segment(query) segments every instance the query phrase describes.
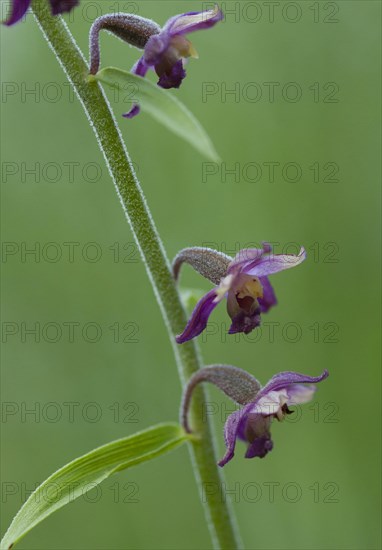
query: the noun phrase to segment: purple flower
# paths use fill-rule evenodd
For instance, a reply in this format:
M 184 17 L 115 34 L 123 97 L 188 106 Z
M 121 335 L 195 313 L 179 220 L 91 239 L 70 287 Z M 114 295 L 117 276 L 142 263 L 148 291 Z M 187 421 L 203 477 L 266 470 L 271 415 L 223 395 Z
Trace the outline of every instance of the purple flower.
M 199 30 L 207 29 L 213 26 L 223 18 L 222 13 L 216 5 L 214 9 L 202 12 L 191 12 L 175 16 L 169 19 L 159 33 L 151 36 L 148 40 L 145 46 L 143 55 L 133 67 L 131 72 L 144 77 L 149 69 L 153 69 L 159 77 L 158 86 L 166 89 L 173 88 L 179 88 L 186 75 L 184 64 L 185 59 L 191 57 L 198 58 L 197 53 L 192 44 L 186 37 L 186 34 Z M 129 112 L 123 116 L 130 118 L 139 113 L 139 107 L 135 104 Z
M 32 0 L 12 0 L 11 12 L 8 18 L 4 23 L 9 26 L 14 24 L 18 22 L 24 16 L 28 9 L 30 5 Z M 49 0 L 51 8 L 52 15 L 57 15 L 66 12 L 68 12 L 79 3 L 79 0 Z
M 261 319 L 261 313 L 265 313 L 278 302 L 268 276 L 283 270 L 295 267 L 305 260 L 306 254 L 302 247 L 298 255 L 275 255 L 271 253 L 271 246 L 265 243 L 262 249 L 244 249 L 237 254 L 234 259 L 212 249 L 195 247 L 182 250 L 175 258 L 173 264 L 173 271 L 176 279 L 183 263 L 188 263 L 217 286 L 206 294 L 197 304 L 182 334 L 176 337 L 177 343 L 183 343 L 199 335 L 206 327 L 210 314 L 223 298 L 227 298 L 227 310 L 232 322 L 229 330 L 229 334 L 241 332 L 248 333 L 260 325 Z
M 267 384 L 262 388 L 257 380 L 244 370 L 228 365 L 215 365 L 201 369 L 190 380 L 184 393 L 182 405 L 182 422 L 186 432 L 191 432 L 187 419 L 192 393 L 196 385 L 202 382 L 210 382 L 218 387 L 235 402 L 244 406 L 240 410 L 233 412 L 227 419 L 224 430 L 226 447 L 226 454 L 218 464 L 222 467 L 233 458 L 237 438 L 248 443 L 245 458 L 264 457 L 274 448 L 270 432 L 271 423 L 274 418 L 281 422 L 286 415 L 292 413 L 288 406 L 302 404 L 310 401 L 316 390 L 315 384 L 327 378 L 329 374 L 326 369 L 319 377 L 312 377 L 294 372 L 283 372 L 273 376 Z M 302 384 L 310 384 L 306 386 Z
M 214 9 L 201 12 L 191 12 L 175 16 L 169 19 L 163 28 L 151 20 L 134 14 L 122 13 L 103 15 L 96 19 L 91 28 L 89 40 L 90 44 L 90 74 L 97 74 L 100 64 L 100 55 L 99 34 L 102 29 L 112 33 L 122 40 L 135 47 L 143 50 L 143 55 L 134 65 L 131 72 L 144 78 L 149 69 L 153 69 L 159 77 L 158 85 L 163 88 L 179 88 L 186 75 L 184 64 L 185 59 L 198 56 L 191 42 L 186 38 L 186 34 L 199 30 L 207 29 L 213 26 L 223 18 L 222 13 L 216 5 Z M 136 116 L 140 110 L 138 105 L 134 104 L 129 112 L 122 116 L 130 118 Z

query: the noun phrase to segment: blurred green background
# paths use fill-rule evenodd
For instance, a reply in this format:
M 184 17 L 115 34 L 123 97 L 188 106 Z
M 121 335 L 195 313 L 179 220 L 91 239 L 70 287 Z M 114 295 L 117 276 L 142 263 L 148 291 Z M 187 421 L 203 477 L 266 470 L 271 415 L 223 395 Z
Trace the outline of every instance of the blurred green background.
M 200 155 L 144 114 L 131 121 L 119 117 L 129 106 L 108 93 L 169 257 L 183 247 L 211 243 L 228 253 L 263 240 L 278 242 L 274 251 L 294 252 L 300 243 L 308 249 L 308 259 L 300 268 L 272 277 L 280 305 L 263 318 L 263 329 L 245 338 L 226 337 L 228 318 L 222 306 L 213 314 L 208 334 L 199 338 L 205 363 L 225 362 L 247 369 L 264 383 L 276 372 L 290 369 L 317 376 L 326 367 L 331 377 L 320 386 L 315 399 L 283 424 L 273 425 L 274 450 L 263 460 L 244 460 L 245 447 L 239 443 L 234 460 L 224 470 L 247 549 L 374 549 L 379 547 L 380 494 L 379 233 L 379 196 L 380 3 L 372 1 L 282 2 L 271 15 L 265 2 L 225 2 L 226 20 L 209 32 L 198 32 L 191 38 L 201 58 L 189 63 L 187 79 L 176 95 L 194 112 L 211 136 L 225 165 L 206 164 Z M 161 421 L 177 420 L 180 386 L 170 345 L 151 287 L 97 145 L 78 100 L 72 97 L 62 72 L 30 14 L 24 22 L 12 28 L 2 27 L 2 271 L 2 533 L 31 489 L 59 467 L 96 446 Z M 164 457 L 120 474 L 39 525 L 19 545 L 24 549 L 190 549 L 211 547 L 186 447 Z M 132 11 L 164 23 L 171 15 L 202 8 L 204 3 L 184 1 L 82 2 L 66 20 L 83 50 L 87 53 L 87 33 L 95 16 L 112 11 Z M 129 69 L 140 53 L 105 33 L 102 37 L 102 64 Z M 212 389 L 209 410 L 216 427 L 218 450 L 223 454 L 222 424 L 232 405 Z M 210 285 L 185 267 L 181 285 L 207 291 Z M 274 163 L 274 178 L 269 177 L 270 163 Z M 25 332 L 39 324 L 36 335 Z M 36 245 L 37 255 L 25 253 Z

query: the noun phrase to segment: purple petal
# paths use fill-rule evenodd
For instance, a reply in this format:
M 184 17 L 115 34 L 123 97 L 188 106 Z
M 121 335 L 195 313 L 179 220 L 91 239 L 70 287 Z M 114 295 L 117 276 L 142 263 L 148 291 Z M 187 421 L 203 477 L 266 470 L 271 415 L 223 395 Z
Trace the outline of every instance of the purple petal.
M 177 35 L 181 35 L 199 30 L 207 29 L 212 27 L 218 22 L 223 19 L 223 14 L 219 8 L 216 5 L 214 9 L 202 12 L 190 12 L 172 17 L 165 25 L 164 30 L 168 31 L 172 36 Z
M 79 0 L 50 0 L 52 15 L 57 15 L 66 12 L 68 12 L 79 3 Z
M 31 0 L 13 0 L 10 15 L 6 21 L 5 20 L 5 25 L 10 26 L 14 24 L 20 20 L 25 14 L 30 6 Z
M 286 388 L 287 390 L 289 386 L 293 384 L 312 383 L 317 383 L 327 378 L 329 375 L 328 371 L 325 369 L 321 375 L 317 377 L 313 377 L 306 375 L 290 371 L 279 373 L 271 378 L 267 384 L 260 391 L 256 397 L 256 402 L 263 396 L 268 393 L 272 391 L 277 391 Z
M 245 458 L 252 458 L 256 457 L 263 458 L 267 455 L 268 452 L 272 450 L 273 446 L 272 440 L 266 436 L 256 438 L 253 442 L 249 444 L 248 448 L 245 455 Z
M 271 391 L 263 394 L 259 400 L 255 400 L 253 404 L 253 408 L 251 409 L 250 414 L 255 416 L 256 418 L 261 417 L 263 418 L 277 414 L 277 413 L 281 407 L 283 402 L 288 399 L 288 395 L 287 391 L 284 387 L 282 390 L 276 391 Z
M 130 110 L 129 112 L 123 114 L 122 116 L 125 118 L 129 118 L 129 119 L 133 118 L 139 114 L 140 113 L 140 109 L 139 105 L 135 104 L 134 104 Z
M 250 261 L 246 265 L 242 267 L 242 272 L 252 276 L 263 277 L 297 266 L 304 261 L 306 257 L 306 253 L 304 248 L 301 248 L 299 255 L 265 255 L 257 259 Z
M 149 65 L 153 66 L 157 64 L 162 58 L 169 46 L 170 38 L 169 34 L 165 31 L 163 31 L 156 35 L 151 36 L 145 46 L 144 51 L 144 61 Z
M 234 258 L 234 259 L 232 263 L 235 264 L 247 263 L 248 261 L 255 260 L 261 258 L 264 254 L 265 253 L 263 249 L 250 248 L 252 249 L 246 248 L 248 249 L 243 249 L 238 252 Z
M 233 271 L 236 272 L 241 271 L 241 268 L 250 262 L 254 260 L 259 260 L 264 254 L 268 254 L 273 250 L 270 244 L 262 242 L 263 248 L 259 249 L 253 248 L 249 248 L 240 250 L 236 255 L 230 265 L 229 272 Z
M 272 286 L 269 281 L 268 277 L 261 277 L 260 282 L 263 288 L 263 297 L 258 299 L 258 300 L 262 314 L 268 312 L 270 308 L 277 304 L 277 300 Z
M 242 411 L 236 411 L 228 416 L 225 426 L 224 431 L 225 442 L 227 448 L 225 456 L 218 462 L 218 466 L 222 467 L 229 461 L 233 458 L 234 454 L 235 447 L 238 427 L 240 420 L 242 416 Z
M 303 404 L 309 402 L 312 398 L 314 394 L 317 389 L 317 387 L 313 385 L 309 385 L 293 384 L 292 386 L 288 387 L 287 391 L 288 397 L 287 405 L 294 405 Z
M 176 336 L 177 343 L 181 344 L 199 335 L 206 327 L 210 314 L 218 304 L 220 300 L 217 297 L 216 289 L 213 289 L 206 294 L 197 304 L 187 324 L 185 329 L 181 335 Z
M 182 60 L 178 60 L 174 65 L 172 65 L 171 69 L 161 74 L 157 84 L 161 87 L 165 89 L 175 88 L 179 88 L 182 82 L 186 75 L 186 71 L 184 69 Z
M 134 65 L 131 70 L 131 73 L 143 77 L 145 76 L 149 68 L 149 65 L 148 65 L 143 57 L 141 57 Z

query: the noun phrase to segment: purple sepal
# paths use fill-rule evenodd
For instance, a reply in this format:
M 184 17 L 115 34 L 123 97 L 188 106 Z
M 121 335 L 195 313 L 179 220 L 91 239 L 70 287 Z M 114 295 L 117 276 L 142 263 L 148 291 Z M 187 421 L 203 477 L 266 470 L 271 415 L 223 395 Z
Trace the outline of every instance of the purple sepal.
M 16 23 L 21 20 L 27 11 L 31 3 L 31 0 L 13 0 L 10 15 L 6 21 L 5 20 L 5 25 L 10 26 Z M 51 8 L 52 15 L 55 16 L 64 12 L 68 12 L 79 3 L 79 0 L 49 0 Z
M 233 458 L 235 449 L 236 441 L 236 435 L 238 427 L 240 420 L 242 416 L 242 411 L 236 411 L 228 416 L 224 430 L 225 443 L 227 448 L 226 454 L 218 463 L 219 466 L 222 467 Z
M 8 18 L 4 23 L 8 26 L 10 26 L 16 23 L 23 18 L 29 7 L 32 0 L 13 0 L 10 14 Z
M 249 275 L 261 278 L 296 266 L 303 262 L 306 258 L 306 251 L 302 247 L 298 256 L 292 255 L 279 255 L 269 254 L 263 255 L 258 258 L 249 261 L 242 266 L 242 272 L 243 272 Z
M 231 263 L 229 267 L 228 273 L 240 271 L 241 272 L 245 272 L 244 267 L 251 263 L 255 261 L 257 262 L 264 254 L 269 252 L 272 250 L 263 246 L 263 249 L 242 249 L 235 257 Z
M 318 383 L 325 379 L 329 376 L 329 372 L 325 369 L 321 375 L 317 377 L 313 377 L 291 371 L 287 371 L 279 373 L 271 378 L 267 384 L 260 391 L 257 396 L 256 401 L 257 401 L 266 394 L 272 391 L 277 391 L 287 387 L 293 384 L 312 383 Z
M 211 313 L 218 304 L 216 290 L 213 289 L 200 299 L 195 308 L 182 334 L 177 336 L 176 337 L 176 342 L 180 344 L 185 342 L 199 335 L 205 328 Z
M 125 118 L 129 118 L 129 119 L 133 118 L 139 114 L 140 110 L 140 109 L 139 105 L 135 104 L 131 109 L 129 112 L 123 114 L 122 116 Z
M 68 12 L 77 5 L 79 4 L 79 0 L 50 0 L 51 7 L 52 13 L 53 16 L 66 12 Z
M 223 14 L 220 9 L 214 8 L 216 9 L 204 12 L 190 12 L 172 17 L 165 25 L 164 30 L 170 32 L 173 36 L 186 34 L 200 30 L 204 30 L 210 28 L 223 19 Z
M 259 278 L 261 284 L 263 288 L 263 296 L 261 299 L 259 296 L 258 300 L 260 307 L 262 313 L 268 313 L 269 309 L 277 304 L 277 299 L 275 293 L 271 284 L 267 276 Z

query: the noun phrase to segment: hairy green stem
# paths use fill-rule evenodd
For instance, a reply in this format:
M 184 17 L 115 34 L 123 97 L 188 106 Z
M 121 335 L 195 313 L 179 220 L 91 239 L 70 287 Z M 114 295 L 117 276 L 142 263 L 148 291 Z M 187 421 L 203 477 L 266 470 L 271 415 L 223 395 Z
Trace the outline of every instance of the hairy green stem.
M 39 0 L 34 0 L 32 6 L 35 17 L 45 37 L 75 90 L 87 115 L 89 122 L 95 133 L 123 208 L 126 217 L 129 222 L 143 259 L 171 339 L 182 385 L 200 368 L 200 360 L 195 343 L 191 342 L 180 345 L 176 344 L 174 336 L 182 331 L 186 322 L 186 315 L 170 270 L 170 266 L 120 133 L 108 102 L 99 84 L 88 80 L 89 69 L 82 54 L 64 21 L 59 17 L 51 17 L 47 4 Z M 192 427 L 199 436 L 189 445 L 196 477 L 205 507 L 206 515 L 213 543 L 215 548 L 230 549 L 242 548 L 233 513 L 224 494 L 222 473 L 218 468 L 211 427 L 202 417 L 203 405 L 205 398 L 204 390 L 200 389 L 195 394 L 191 409 L 191 419 Z

